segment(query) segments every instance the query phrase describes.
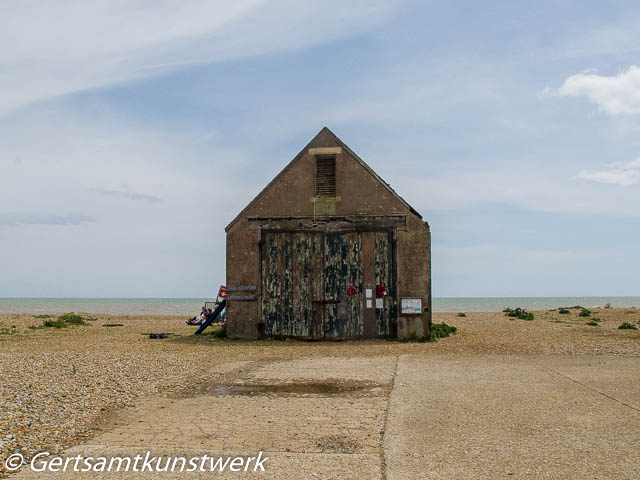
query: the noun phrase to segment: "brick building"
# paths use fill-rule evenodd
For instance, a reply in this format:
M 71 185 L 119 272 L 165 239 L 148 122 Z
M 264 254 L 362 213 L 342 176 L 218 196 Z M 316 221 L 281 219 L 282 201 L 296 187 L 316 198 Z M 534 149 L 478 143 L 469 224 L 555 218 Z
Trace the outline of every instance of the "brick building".
M 227 321 L 228 335 L 233 338 L 276 338 L 333 339 L 402 337 L 414 332 L 420 336 L 430 334 L 431 317 L 430 229 L 428 223 L 363 161 L 325 126 L 303 149 L 226 228 L 226 268 L 228 294 Z

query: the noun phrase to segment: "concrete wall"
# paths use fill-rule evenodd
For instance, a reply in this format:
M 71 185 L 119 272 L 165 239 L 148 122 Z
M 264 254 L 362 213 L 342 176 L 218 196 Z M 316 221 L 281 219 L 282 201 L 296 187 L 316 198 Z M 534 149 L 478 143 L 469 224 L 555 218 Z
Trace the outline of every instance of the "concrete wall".
M 428 224 L 415 215 L 410 215 L 407 219 L 408 227 L 406 231 L 399 231 L 397 235 L 397 264 L 398 286 L 398 303 L 402 297 L 417 298 L 422 299 L 423 311 L 422 315 L 401 315 L 399 309 L 398 322 L 398 337 L 405 337 L 413 332 L 419 336 L 430 335 L 432 315 L 431 294 L 431 264 L 430 230 Z
M 260 293 L 260 231 L 249 228 L 248 219 L 258 217 L 310 217 L 314 215 L 315 175 L 315 153 L 336 153 L 336 180 L 337 202 L 333 205 L 316 205 L 316 215 L 329 214 L 338 216 L 357 215 L 385 215 L 398 214 L 407 216 L 407 230 L 397 232 L 397 251 L 398 297 L 414 297 L 422 299 L 426 312 L 418 316 L 399 316 L 398 332 L 402 337 L 413 331 L 420 335 L 430 332 L 431 312 L 430 271 L 430 235 L 428 225 L 360 163 L 328 129 L 323 129 L 301 152 L 242 212 L 227 228 L 227 285 L 255 285 L 257 289 L 255 301 L 229 300 L 227 315 L 228 335 L 235 338 L 258 338 L 261 320 Z M 310 152 L 309 149 L 323 149 Z

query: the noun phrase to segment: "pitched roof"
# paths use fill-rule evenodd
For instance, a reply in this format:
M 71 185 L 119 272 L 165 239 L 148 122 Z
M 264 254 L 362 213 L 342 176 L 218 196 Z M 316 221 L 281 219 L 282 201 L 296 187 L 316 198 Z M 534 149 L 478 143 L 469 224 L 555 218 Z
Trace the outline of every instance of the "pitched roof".
M 355 160 L 411 212 L 422 219 L 422 215 L 418 212 L 410 205 L 386 182 L 365 162 L 325 125 L 313 138 L 276 176 L 272 179 L 250 203 L 246 205 L 244 209 L 226 226 L 225 231 L 228 231 L 231 226 L 242 216 L 244 212 L 256 202 L 270 187 L 275 181 L 294 165 L 297 160 L 307 151 L 309 147 L 317 138 L 323 134 L 327 134 L 339 144 L 343 148 L 350 153 Z

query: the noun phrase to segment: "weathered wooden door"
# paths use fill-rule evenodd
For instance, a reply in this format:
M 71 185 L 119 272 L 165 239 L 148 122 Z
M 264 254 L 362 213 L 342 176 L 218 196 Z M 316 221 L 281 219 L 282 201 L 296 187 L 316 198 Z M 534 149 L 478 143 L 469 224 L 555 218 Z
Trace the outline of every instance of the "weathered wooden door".
M 397 312 L 395 268 L 392 235 L 389 231 L 374 232 L 374 260 L 375 282 L 376 287 L 383 286 L 385 290 L 383 295 L 376 295 L 375 305 L 377 334 L 379 336 L 396 336 L 397 321 Z
M 332 234 L 315 232 L 264 232 L 261 251 L 262 296 L 262 314 L 266 336 L 277 337 L 291 336 L 316 339 L 356 338 L 366 336 L 387 336 L 392 334 L 395 317 L 395 297 L 393 289 L 393 254 L 388 232 L 353 232 Z M 377 284 L 385 286 L 389 294 L 377 300 L 374 293 L 368 304 L 365 298 L 366 286 L 375 293 Z M 367 239 L 372 238 L 370 254 L 363 256 L 363 235 L 368 235 Z M 363 267 L 371 278 L 365 286 L 363 275 Z M 375 323 L 365 330 L 365 318 Z
M 324 236 L 324 267 L 323 271 L 324 283 L 323 299 L 320 305 L 324 319 L 324 338 L 350 338 L 363 336 L 362 297 L 362 238 L 360 233 L 355 233 L 328 234 Z M 354 286 L 358 289 L 355 294 L 350 295 L 346 292 L 349 286 Z
M 268 232 L 264 234 L 261 253 L 262 293 L 262 313 L 266 336 L 290 336 L 316 338 L 321 332 L 314 331 L 314 299 L 322 296 L 322 245 L 320 236 L 316 234 Z

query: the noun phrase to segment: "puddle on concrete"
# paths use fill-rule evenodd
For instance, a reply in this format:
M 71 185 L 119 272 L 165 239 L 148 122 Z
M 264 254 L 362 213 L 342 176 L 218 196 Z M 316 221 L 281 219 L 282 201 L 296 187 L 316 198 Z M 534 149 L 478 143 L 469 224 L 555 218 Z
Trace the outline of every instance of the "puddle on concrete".
M 212 391 L 217 395 L 226 396 L 276 395 L 280 396 L 293 395 L 316 395 L 321 396 L 351 394 L 369 394 L 382 393 L 382 389 L 379 384 L 353 382 L 347 383 L 303 382 L 296 383 L 274 384 L 227 384 L 215 386 Z

